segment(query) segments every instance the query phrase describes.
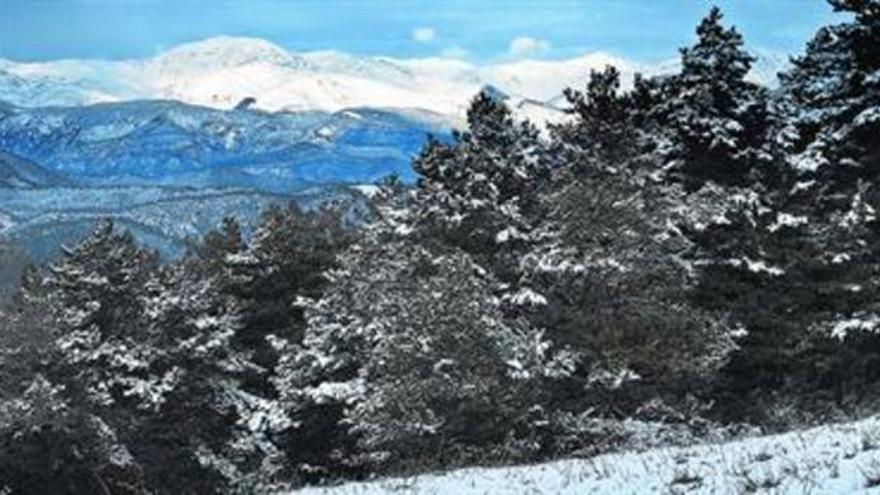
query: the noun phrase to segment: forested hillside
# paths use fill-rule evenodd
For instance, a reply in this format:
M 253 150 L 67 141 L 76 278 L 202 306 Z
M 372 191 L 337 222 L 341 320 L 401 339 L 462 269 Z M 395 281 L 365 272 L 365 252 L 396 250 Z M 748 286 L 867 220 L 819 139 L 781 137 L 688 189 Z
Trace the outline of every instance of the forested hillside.
M 373 198 L 371 224 L 353 225 L 331 208 L 312 211 L 280 206 L 266 210 L 249 235 L 229 217 L 179 261 L 164 263 L 132 234 L 107 221 L 51 265 L 24 269 L 21 286 L 0 311 L 0 494 L 268 493 L 349 479 L 581 457 L 650 446 L 691 445 L 757 431 L 776 432 L 874 414 L 880 399 L 880 183 L 880 0 L 828 0 L 850 20 L 821 28 L 772 91 L 745 79 L 754 60 L 741 36 L 714 7 L 696 28 L 696 43 L 682 49 L 678 74 L 637 78 L 631 91 L 622 91 L 619 70 L 609 66 L 564 93 L 571 119 L 544 132 L 514 117 L 504 101 L 487 91 L 473 97 L 465 128 L 448 140 L 430 140 L 413 164 L 419 182 L 410 187 L 389 176 Z M 0 249 L 0 274 L 21 258 Z

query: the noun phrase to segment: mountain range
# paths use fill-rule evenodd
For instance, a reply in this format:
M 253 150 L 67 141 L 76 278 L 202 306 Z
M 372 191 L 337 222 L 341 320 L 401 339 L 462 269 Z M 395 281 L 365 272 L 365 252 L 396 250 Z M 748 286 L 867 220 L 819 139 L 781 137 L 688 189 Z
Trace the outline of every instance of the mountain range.
M 358 184 L 370 184 L 394 172 L 408 182 L 415 178 L 410 165 L 429 132 L 443 139 L 449 132 L 446 127 L 430 124 L 433 115 L 412 111 L 405 114 L 369 109 L 354 109 L 337 112 L 267 112 L 253 109 L 221 110 L 165 100 L 151 100 L 64 107 L 19 108 L 7 104 L 0 111 L 0 236 L 23 246 L 34 260 L 47 260 L 57 255 L 60 246 L 85 235 L 99 218 L 110 218 L 137 234 L 140 240 L 173 258 L 184 253 L 192 239 L 217 226 L 224 216 L 235 216 L 247 227 L 267 206 L 293 201 L 305 208 L 333 203 L 345 209 L 353 223 L 367 215 L 366 197 L 371 190 Z
M 279 194 L 314 184 L 341 183 L 371 183 L 394 172 L 406 181 L 414 178 L 410 163 L 421 148 L 427 134 L 448 135 L 448 128 L 433 121 L 436 117 L 422 110 L 403 113 L 363 108 L 338 111 L 267 112 L 253 109 L 220 110 L 166 100 L 145 100 L 69 107 L 7 108 L 6 113 L 0 113 L 0 150 L 39 164 L 81 186 L 153 185 L 199 187 L 247 187 Z
M 677 61 L 642 65 L 603 53 L 593 53 L 565 61 L 517 60 L 479 66 L 454 58 L 401 59 L 352 55 L 333 51 L 293 53 L 260 38 L 218 37 L 181 45 L 150 58 L 138 60 L 63 60 L 37 63 L 0 60 L 0 237 L 21 243 L 35 260 L 51 259 L 61 246 L 85 234 L 98 218 L 109 217 L 137 233 L 139 238 L 169 256 L 182 255 L 191 239 L 216 226 L 223 216 L 232 215 L 249 224 L 268 204 L 291 201 L 307 207 L 330 203 L 343 205 L 355 221 L 366 213 L 365 185 L 394 172 L 408 183 L 416 179 L 410 165 L 430 133 L 444 140 L 463 123 L 468 102 L 478 91 L 488 88 L 507 101 L 517 116 L 541 124 L 566 118 L 560 107 L 563 88 L 583 86 L 590 71 L 613 63 L 622 73 L 625 86 L 637 71 L 649 75 L 676 71 Z M 750 77 L 771 86 L 785 59 L 771 53 L 760 54 Z
M 0 59 L 0 99 L 20 107 L 68 106 L 147 99 L 166 99 L 221 109 L 232 109 L 245 98 L 255 98 L 254 107 L 269 111 L 320 111 L 333 112 L 355 107 L 390 109 L 422 109 L 458 120 L 463 116 L 469 99 L 484 85 L 494 85 L 515 99 L 551 102 L 558 98 L 566 86 L 582 87 L 591 69 L 600 69 L 609 63 L 618 67 L 626 84 L 636 72 L 651 75 L 674 71 L 678 62 L 674 60 L 653 64 L 638 63 L 603 52 L 596 52 L 565 60 L 511 60 L 479 66 L 456 58 L 401 59 L 377 56 L 358 56 L 332 51 L 294 53 L 263 39 L 220 36 L 177 46 L 150 58 L 118 61 L 92 60 L 65 60 L 36 63 L 23 63 Z M 775 85 L 776 72 L 787 64 L 786 56 L 759 50 L 751 78 L 766 85 Z

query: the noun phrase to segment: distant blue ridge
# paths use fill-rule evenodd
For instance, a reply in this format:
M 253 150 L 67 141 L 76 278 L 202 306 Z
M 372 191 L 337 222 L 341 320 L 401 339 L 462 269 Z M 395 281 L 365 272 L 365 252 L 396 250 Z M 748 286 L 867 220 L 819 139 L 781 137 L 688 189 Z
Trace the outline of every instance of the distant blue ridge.
M 371 109 L 355 109 L 332 113 L 316 112 L 267 112 L 248 110 L 225 111 L 164 100 L 117 102 L 78 107 L 16 108 L 5 105 L 0 113 L 0 149 L 64 175 L 76 182 L 89 185 L 166 185 L 202 187 L 247 187 L 269 192 L 288 192 L 306 185 L 328 183 L 371 183 L 395 172 L 407 183 L 415 180 L 411 162 L 421 149 L 429 133 L 447 139 L 449 131 L 423 120 L 387 111 Z
M 411 162 L 423 147 L 429 133 L 441 139 L 451 139 L 450 131 L 429 122 L 437 122 L 436 116 L 412 111 L 405 114 L 373 109 L 354 109 L 337 112 L 266 112 L 243 109 L 226 111 L 163 100 L 152 100 L 73 107 L 19 108 L 0 101 L 0 239 L 22 244 L 34 261 L 49 261 L 58 255 L 60 245 L 74 243 L 91 230 L 100 218 L 113 218 L 119 226 L 133 231 L 141 242 L 158 250 L 168 260 L 184 255 L 193 239 L 216 227 L 225 215 L 234 216 L 247 226 L 269 205 L 294 201 L 306 209 L 330 203 L 343 207 L 352 223 L 362 222 L 370 215 L 366 197 L 346 185 L 373 183 L 394 172 L 408 184 L 416 179 Z

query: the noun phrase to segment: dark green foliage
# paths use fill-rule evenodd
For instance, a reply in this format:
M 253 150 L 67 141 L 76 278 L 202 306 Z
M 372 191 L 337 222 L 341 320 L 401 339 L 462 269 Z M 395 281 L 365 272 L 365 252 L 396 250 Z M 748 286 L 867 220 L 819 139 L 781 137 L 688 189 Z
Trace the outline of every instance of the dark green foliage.
M 871 115 L 877 111 L 880 94 L 868 75 L 878 70 L 877 44 L 878 22 L 876 2 L 834 2 L 833 6 L 856 13 L 854 22 L 821 28 L 789 73 L 782 74 L 782 96 L 777 105 L 783 112 L 773 118 L 787 140 L 760 183 L 753 187 L 755 202 L 728 209 L 725 221 L 694 234 L 706 262 L 694 298 L 705 307 L 728 311 L 732 321 L 748 332 L 720 378 L 719 407 L 730 418 L 770 422 L 775 401 L 795 405 L 798 417 L 790 420 L 822 421 L 831 409 L 852 414 L 877 397 L 875 364 L 880 340 L 873 322 L 878 310 L 876 193 L 874 186 L 880 156 L 874 157 L 880 130 Z M 763 407 L 748 407 L 763 399 Z
M 835 1 L 830 2 L 837 9 L 855 14 L 855 21 L 821 28 L 807 45 L 805 53 L 793 60 L 794 66 L 788 73 L 781 74 L 786 104 L 787 133 L 793 165 L 806 180 L 817 180 L 815 197 L 822 207 L 834 210 L 847 206 L 848 200 L 854 193 L 859 180 L 875 181 L 880 173 L 880 79 L 877 75 L 880 65 L 880 16 L 877 1 Z
M 708 180 L 725 185 L 744 185 L 750 183 L 768 158 L 765 147 L 768 129 L 766 90 L 744 79 L 755 59 L 743 49 L 743 39 L 735 28 L 725 28 L 721 23 L 722 13 L 716 6 L 697 28 L 698 41 L 695 45 L 681 49 L 682 68 L 680 73 L 663 82 L 663 100 L 652 113 L 659 126 L 660 133 L 669 139 L 666 154 L 673 162 L 675 174 L 689 189 L 697 189 Z
M 271 207 L 251 230 L 230 217 L 195 245 L 191 258 L 167 265 L 107 221 L 50 267 L 27 269 L 15 250 L 0 249 L 0 278 L 21 277 L 21 287 L 0 313 L 0 493 L 272 493 L 300 485 L 393 472 L 601 452 L 627 444 L 624 419 L 634 418 L 663 430 L 672 423 L 689 438 L 703 434 L 713 422 L 749 422 L 774 429 L 854 415 L 880 402 L 880 192 L 876 185 L 880 172 L 880 4 L 875 0 L 830 0 L 835 9 L 852 13 L 851 21 L 821 29 L 773 94 L 745 79 L 753 61 L 740 34 L 713 8 L 698 27 L 696 44 L 683 49 L 680 73 L 655 78 L 636 77 L 632 90 L 623 92 L 619 72 L 612 67 L 590 73 L 582 90 L 566 90 L 569 119 L 543 136 L 534 125 L 519 121 L 496 90 L 476 95 L 467 113 L 468 128 L 446 143 L 431 139 L 413 165 L 421 178 L 414 189 L 389 176 L 372 203 L 376 221 L 353 229 L 338 211 Z
M 563 92 L 568 105 L 567 112 L 575 117 L 573 122 L 555 126 L 553 130 L 555 142 L 561 146 L 560 152 L 565 168 L 581 174 L 604 168 L 625 166 L 630 158 L 637 152 L 636 141 L 636 129 L 634 125 L 633 98 L 620 92 L 620 73 L 614 66 L 607 66 L 602 72 L 592 71 L 585 92 L 568 89 Z M 651 103 L 643 102 L 646 106 Z
M 284 208 L 274 207 L 264 212 L 247 250 L 236 245 L 236 251 L 225 250 L 233 256 L 224 259 L 227 278 L 226 291 L 240 300 L 243 305 L 242 327 L 236 334 L 235 343 L 243 348 L 256 350 L 255 362 L 268 368 L 275 364 L 274 353 L 264 339 L 270 334 L 297 341 L 301 339 L 305 322 L 302 312 L 294 303 L 301 298 L 316 298 L 322 293 L 326 284 L 324 273 L 335 267 L 337 255 L 352 242 L 356 233 L 344 226 L 341 213 L 333 210 L 306 212 L 293 205 Z
M 146 495 L 143 474 L 137 466 L 114 466 L 108 459 L 111 454 L 93 420 L 78 412 L 60 414 L 37 425 L 19 426 L 14 430 L 5 430 L 0 438 L 0 483 L 16 494 L 28 495 L 53 494 L 66 495 L 104 495 L 109 493 L 127 495 Z
M 496 255 L 514 249 L 526 239 L 539 213 L 539 192 L 545 187 L 550 170 L 543 144 L 535 127 L 527 122 L 518 122 L 504 102 L 482 91 L 472 101 L 468 111 L 468 131 L 455 134 L 455 141 L 450 145 L 431 139 L 412 166 L 420 175 L 416 206 L 417 226 L 427 230 L 427 235 L 436 236 L 488 262 Z M 506 231 L 511 234 L 508 242 L 499 242 L 499 234 Z

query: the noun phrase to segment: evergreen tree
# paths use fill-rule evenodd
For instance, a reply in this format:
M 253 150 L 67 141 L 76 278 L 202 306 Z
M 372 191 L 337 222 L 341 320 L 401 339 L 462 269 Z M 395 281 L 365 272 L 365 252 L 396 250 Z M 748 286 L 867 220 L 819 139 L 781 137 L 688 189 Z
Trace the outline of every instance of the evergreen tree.
M 541 189 L 549 176 L 547 158 L 536 128 L 527 122 L 517 122 L 509 109 L 499 98 L 484 91 L 474 98 L 468 111 L 468 131 L 455 134 L 453 143 L 447 144 L 431 139 L 413 166 L 420 176 L 417 191 L 415 219 L 416 225 L 427 229 L 427 235 L 435 235 L 475 256 L 479 261 L 499 270 L 510 270 L 516 248 L 527 242 L 539 208 L 535 191 Z
M 872 88 L 869 74 L 877 71 L 877 2 L 831 1 L 836 9 L 854 13 L 854 22 L 821 28 L 789 72 L 781 75 L 781 133 L 787 163 L 775 163 L 773 180 L 765 180 L 759 196 L 731 204 L 718 220 L 697 234 L 697 241 L 706 254 L 697 295 L 702 306 L 729 311 L 734 324 L 742 328 L 741 346 L 723 375 L 726 412 L 740 420 L 745 412 L 762 421 L 782 420 L 786 425 L 794 419 L 760 417 L 773 407 L 753 407 L 771 392 L 797 404 L 801 420 L 810 420 L 823 413 L 817 407 L 857 408 L 860 397 L 873 396 L 872 385 L 877 375 L 869 363 L 875 361 L 880 341 L 874 337 L 877 293 L 877 192 L 873 189 L 877 159 L 871 157 L 878 129 L 869 118 L 878 101 L 877 87 Z
M 142 470 L 126 447 L 118 441 L 113 432 L 101 419 L 88 413 L 88 409 L 66 398 L 63 387 L 53 385 L 42 375 L 38 373 L 19 384 L 20 390 L 7 388 L 9 381 L 0 386 L 0 485 L 0 489 L 7 493 L 22 494 L 38 494 L 49 493 L 62 495 L 99 494 L 148 495 Z
M 354 232 L 344 225 L 341 211 L 330 208 L 313 211 L 302 211 L 295 204 L 284 208 L 274 206 L 265 211 L 255 229 L 249 245 L 244 249 L 240 243 L 233 243 L 234 251 L 226 249 L 220 271 L 215 273 L 223 291 L 238 299 L 242 308 L 242 325 L 235 335 L 233 343 L 238 349 L 254 352 L 254 361 L 268 370 L 273 366 L 277 355 L 265 339 L 270 334 L 297 341 L 302 337 L 304 318 L 301 310 L 293 303 L 302 298 L 315 298 L 321 295 L 326 284 L 323 273 L 336 265 L 336 256 L 354 239 Z
M 53 382 L 63 385 L 68 399 L 82 405 L 85 414 L 104 424 L 142 467 L 147 486 L 161 493 L 172 493 L 185 485 L 201 491 L 212 491 L 259 469 L 263 457 L 274 452 L 264 430 L 269 427 L 251 419 L 265 416 L 271 408 L 241 388 L 242 377 L 255 368 L 247 353 L 238 351 L 231 343 L 241 327 L 241 309 L 236 299 L 222 291 L 221 274 L 197 270 L 191 263 L 157 267 L 155 254 L 139 247 L 129 232 L 119 233 L 110 222 L 103 222 L 98 229 L 74 248 L 66 250 L 64 259 L 50 267 L 47 277 L 25 297 L 31 305 L 48 305 L 53 330 L 48 351 L 52 357 L 45 371 Z
M 820 189 L 814 193 L 824 209 L 844 209 L 848 207 L 860 180 L 874 181 L 880 173 L 880 57 L 880 8 L 875 0 L 830 0 L 835 10 L 853 13 L 854 21 L 821 28 L 808 44 L 804 55 L 793 60 L 793 69 L 781 75 L 789 125 L 785 135 L 792 154 L 791 164 L 805 182 L 813 179 L 812 187 Z
M 743 39 L 735 28 L 725 28 L 721 23 L 723 15 L 718 7 L 714 7 L 697 28 L 698 41 L 695 45 L 681 49 L 682 71 L 665 83 L 669 85 L 667 99 L 657 111 L 661 125 L 668 131 L 669 147 L 664 151 L 672 162 L 672 168 L 690 189 L 696 189 L 709 180 L 725 185 L 744 185 L 755 180 L 763 171 L 764 163 L 770 159 L 766 149 L 768 125 L 765 90 L 745 80 L 754 60 L 743 48 Z
M 283 401 L 290 405 L 300 429 L 314 428 L 328 416 L 338 420 L 318 437 L 307 431 L 294 435 L 299 455 L 308 454 L 303 448 L 341 448 L 349 442 L 349 463 L 402 462 L 428 455 L 433 456 L 452 447 L 471 448 L 502 443 L 523 420 L 539 389 L 533 388 L 538 380 L 567 373 L 566 364 L 549 355 L 540 334 L 504 317 L 492 295 L 492 277 L 458 250 L 438 247 L 438 251 L 402 239 L 395 242 L 360 244 L 344 255 L 341 269 L 332 273 L 332 284 L 325 297 L 308 306 L 309 327 L 301 351 L 287 354 L 279 366 L 277 383 Z M 337 444 L 326 444 L 327 439 L 339 439 Z M 321 444 L 308 443 L 307 437 Z
M 684 257 L 693 244 L 679 228 L 693 211 L 681 204 L 686 196 L 673 187 L 653 180 L 647 170 L 622 170 L 612 173 L 594 174 L 563 182 L 548 201 L 553 205 L 539 235 L 541 241 L 523 260 L 523 285 L 534 290 L 540 303 L 527 312 L 535 326 L 548 329 L 548 338 L 569 346 L 582 356 L 579 376 L 589 384 L 587 396 L 567 394 L 574 401 L 561 407 L 589 404 L 604 414 L 619 415 L 633 414 L 662 389 L 662 399 L 674 403 L 684 400 L 687 393 L 697 393 L 711 383 L 714 371 L 725 364 L 733 345 L 728 327 L 716 313 L 695 307 L 688 299 L 693 268 Z M 625 389 L 602 395 L 595 389 L 616 388 L 629 381 Z
M 143 308 L 138 299 L 155 261 L 154 255 L 137 247 L 130 235 L 117 233 L 110 222 L 104 222 L 91 236 L 74 248 L 65 250 L 64 259 L 54 265 L 45 277 L 33 270 L 28 270 L 16 306 L 0 325 L 0 358 L 6 370 L 0 392 L 0 431 L 3 447 L 0 451 L 0 486 L 7 485 L 16 493 L 107 493 L 142 494 L 146 491 L 144 471 L 120 436 L 120 430 L 105 415 L 112 405 L 129 401 L 129 394 L 138 396 L 142 391 L 129 369 L 124 345 Z
M 583 173 L 598 168 L 607 168 L 625 166 L 630 158 L 637 150 L 635 139 L 635 129 L 632 122 L 632 100 L 620 92 L 620 73 L 614 66 L 607 66 L 602 72 L 592 71 L 585 92 L 565 88 L 564 95 L 568 105 L 566 112 L 575 117 L 573 121 L 552 127 L 555 141 L 561 145 L 560 151 L 567 170 Z
M 139 321 L 145 310 L 143 303 L 144 288 L 156 266 L 157 259 L 155 253 L 139 248 L 130 232 L 118 232 L 111 221 L 103 221 L 93 233 L 74 248 L 65 250 L 63 260 L 51 265 L 36 294 L 29 295 L 32 300 L 44 299 L 51 309 L 56 333 L 54 345 L 62 351 L 62 363 L 58 363 L 58 373 L 67 379 L 74 378 L 82 384 L 89 398 L 94 404 L 108 405 L 118 401 L 127 401 L 130 394 L 144 391 L 139 385 L 114 375 L 115 371 L 127 370 L 127 363 L 117 352 L 132 339 L 138 340 Z
M 210 265 L 210 268 L 216 269 L 220 269 L 226 260 L 227 256 L 239 254 L 246 248 L 246 244 L 243 238 L 241 227 L 237 220 L 233 217 L 225 217 L 222 221 L 219 230 L 209 231 L 203 238 L 200 244 L 195 248 L 199 258 Z
M 121 330 L 129 327 L 129 323 L 137 318 L 142 309 L 139 303 L 143 286 L 151 271 L 155 268 L 157 259 L 155 253 L 139 248 L 130 232 L 117 232 L 112 222 L 106 219 L 87 239 L 73 249 L 66 249 L 62 261 L 51 266 L 49 274 L 44 281 L 49 296 L 57 299 L 58 320 L 66 324 L 73 333 L 79 332 L 94 333 L 96 338 L 108 337 Z M 92 339 L 83 333 L 80 337 L 84 342 Z

